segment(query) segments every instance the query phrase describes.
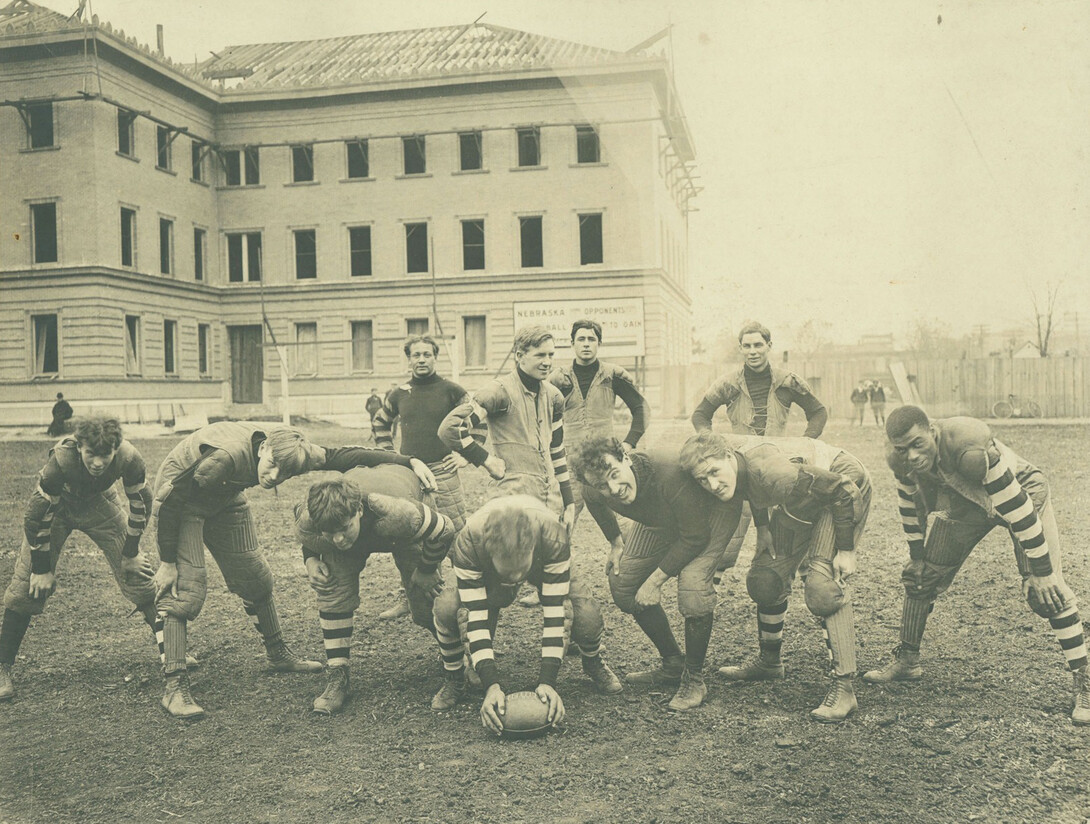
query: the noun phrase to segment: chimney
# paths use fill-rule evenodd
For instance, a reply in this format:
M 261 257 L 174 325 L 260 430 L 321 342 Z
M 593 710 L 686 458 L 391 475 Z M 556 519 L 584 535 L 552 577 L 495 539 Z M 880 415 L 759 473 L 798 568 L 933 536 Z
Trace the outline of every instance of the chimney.
M 156 28 L 157 32 L 157 50 L 158 56 L 163 57 L 164 55 L 164 28 L 162 24 L 157 24 Z

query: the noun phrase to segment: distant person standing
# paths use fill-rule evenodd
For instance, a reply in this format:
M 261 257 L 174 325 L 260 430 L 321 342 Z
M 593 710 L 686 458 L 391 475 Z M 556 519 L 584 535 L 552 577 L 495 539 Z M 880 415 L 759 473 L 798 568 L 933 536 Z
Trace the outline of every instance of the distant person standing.
M 399 386 L 398 382 L 393 382 L 384 394 L 383 399 L 383 405 L 388 405 L 394 393 L 398 390 Z M 389 434 L 391 439 L 395 438 L 397 435 L 399 421 L 395 418 L 391 423 L 390 432 Z
M 377 389 L 372 386 L 371 393 L 365 403 L 365 409 L 369 416 L 372 436 L 372 440 L 377 442 L 375 432 L 376 416 L 383 406 L 383 400 L 377 393 Z
M 852 426 L 858 421 L 859 426 L 863 426 L 866 405 L 868 401 L 868 391 L 863 382 L 860 382 L 852 392 L 850 399 L 853 406 Z
M 884 412 L 886 401 L 885 391 L 880 381 L 875 381 L 870 387 L 868 393 L 871 408 L 875 421 L 877 425 L 884 426 L 885 422 L 885 416 Z
M 73 410 L 71 406 L 64 398 L 63 393 L 58 392 L 56 396 L 56 402 L 52 408 L 52 421 L 47 430 L 48 435 L 56 437 L 65 433 L 67 421 L 73 417 Z

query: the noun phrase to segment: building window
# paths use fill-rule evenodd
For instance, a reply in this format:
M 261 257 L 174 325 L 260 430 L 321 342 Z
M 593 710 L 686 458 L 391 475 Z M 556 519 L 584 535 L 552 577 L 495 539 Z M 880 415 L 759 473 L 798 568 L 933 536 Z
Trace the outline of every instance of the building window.
M 23 108 L 23 112 L 26 122 L 28 138 L 28 148 L 33 149 L 49 148 L 55 146 L 54 119 L 54 110 L 52 101 L 39 102 L 26 104 Z
M 164 372 L 168 375 L 176 375 L 178 371 L 177 344 L 178 325 L 176 320 L 164 320 L 163 326 L 164 342 Z
M 317 323 L 313 322 L 295 323 L 295 366 L 294 375 L 317 375 Z
M 464 317 L 464 360 L 466 368 L 482 368 L 486 366 L 487 359 L 486 340 L 486 318 L 481 316 Z
M 426 173 L 426 152 L 424 135 L 403 137 L 404 175 L 421 174 Z
M 159 223 L 160 265 L 160 272 L 163 274 L 172 274 L 173 270 L 173 221 L 165 218 L 160 218 Z
M 171 147 L 172 143 L 171 132 L 169 128 L 159 125 L 156 129 L 156 143 L 157 141 L 156 168 L 163 170 L 171 171 Z
M 460 170 L 465 171 L 479 170 L 483 168 L 482 135 L 480 131 L 459 133 L 460 165 Z
M 139 316 L 131 315 L 125 315 L 125 322 L 126 331 L 125 348 L 126 375 L 139 375 L 141 371 L 141 340 L 140 331 L 141 321 Z
M 599 264 L 603 262 L 602 213 L 578 214 L 580 241 L 580 265 Z
M 317 275 L 316 240 L 316 230 L 312 229 L 294 230 L 295 257 L 296 279 L 315 279 Z
M 351 358 L 353 372 L 373 371 L 373 329 L 371 321 L 353 321 L 351 325 L 351 331 L 352 353 Z
M 125 267 L 136 267 L 136 210 L 121 206 L 120 213 L 121 265 Z
M 134 112 L 119 108 L 117 112 L 117 153 L 130 157 L 134 157 L 135 140 L 134 135 L 134 125 L 136 117 Z
M 206 230 L 199 228 L 194 228 L 193 240 L 194 242 L 194 279 L 198 281 L 204 281 L 206 255 L 206 239 L 207 235 Z
M 529 167 L 541 165 L 540 140 L 540 127 L 526 127 L 517 129 L 518 157 L 518 167 Z
M 371 226 L 358 226 L 348 228 L 350 247 L 350 276 L 372 276 Z
M 34 331 L 34 375 L 40 375 L 58 374 L 59 370 L 58 318 L 56 314 L 32 315 L 32 323 Z
M 588 125 L 576 126 L 577 163 L 600 163 L 600 145 L 598 131 L 592 126 Z
M 58 261 L 58 248 L 56 202 L 51 202 L 30 204 L 33 263 L 54 263 Z
M 349 179 L 361 179 L 369 177 L 369 147 L 367 139 L 346 141 L 347 161 L 347 175 Z
M 210 352 L 211 332 L 210 325 L 206 324 L 198 324 L 197 330 L 198 370 L 200 376 L 208 376 L 210 373 Z
M 204 169 L 204 144 L 194 141 L 191 142 L 191 179 L 196 182 L 202 182 L 205 180 Z
M 405 225 L 406 239 L 406 260 L 408 273 L 420 273 L 428 271 L 428 252 L 427 223 L 409 223 Z
M 406 318 L 406 332 L 407 336 L 427 335 L 429 332 L 429 318 L 425 317 L 421 318 Z
M 261 265 L 262 237 L 260 231 L 250 233 L 232 233 L 227 235 L 228 267 L 229 282 L 238 283 L 245 281 L 261 281 Z
M 521 267 L 526 268 L 543 267 L 542 216 L 520 217 Z
M 462 220 L 463 268 L 466 270 L 481 270 L 485 269 L 484 220 Z
M 223 152 L 222 158 L 224 162 L 227 186 L 254 185 L 260 184 L 259 147 L 247 147 L 241 150 L 230 150 Z
M 314 178 L 314 168 L 313 145 L 308 144 L 291 147 L 292 159 L 292 182 L 312 182 Z

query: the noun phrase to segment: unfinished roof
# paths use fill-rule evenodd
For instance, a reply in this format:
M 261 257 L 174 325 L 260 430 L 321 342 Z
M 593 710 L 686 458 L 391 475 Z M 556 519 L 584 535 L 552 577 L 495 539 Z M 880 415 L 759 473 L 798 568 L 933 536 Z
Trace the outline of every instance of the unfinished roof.
M 209 81 L 222 78 L 238 78 L 231 91 L 244 92 L 262 89 L 284 89 L 354 85 L 373 82 L 519 71 L 544 70 L 642 62 L 648 60 L 645 53 L 628 54 L 487 24 L 462 25 L 350 36 L 310 41 L 231 46 L 196 67 L 196 74 Z

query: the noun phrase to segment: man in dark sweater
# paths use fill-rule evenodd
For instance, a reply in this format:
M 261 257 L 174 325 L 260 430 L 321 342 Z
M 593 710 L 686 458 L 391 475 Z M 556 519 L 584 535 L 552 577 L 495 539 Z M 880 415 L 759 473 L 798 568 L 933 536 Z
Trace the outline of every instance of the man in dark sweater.
M 702 489 L 678 462 L 676 454 L 626 452 L 617 438 L 592 438 L 583 444 L 575 464 L 576 475 L 584 485 L 585 504 L 612 546 L 606 570 L 615 604 L 633 617 L 658 650 L 662 659 L 661 666 L 648 671 L 628 673 L 629 683 L 678 686 L 669 709 L 682 712 L 700 706 L 706 696 L 703 668 L 711 633 L 716 597 L 713 579 L 720 558 L 739 521 L 742 499 L 722 503 Z M 680 650 L 660 601 L 662 585 L 671 577 L 678 577 L 678 609 L 685 618 L 685 651 Z M 627 536 L 623 536 L 614 512 L 634 521 Z
M 437 374 L 438 343 L 430 336 L 413 336 L 404 343 L 403 350 L 409 362 L 411 379 L 388 393 L 382 407 L 376 415 L 373 430 L 378 448 L 393 450 L 393 426 L 399 420 L 401 431 L 400 454 L 417 458 L 428 465 L 436 479 L 436 489 L 432 503 L 460 529 L 464 526 L 466 506 L 458 469 L 467 465 L 467 461 L 440 440 L 438 430 L 445 417 L 456 407 L 470 399 L 461 386 Z M 380 614 L 379 618 L 388 620 L 409 614 L 409 605 L 403 591 L 398 602 Z
M 740 435 L 785 436 L 790 407 L 795 404 L 804 410 L 807 422 L 804 437 L 820 438 L 828 418 L 827 410 L 815 396 L 805 380 L 793 372 L 773 367 L 770 362 L 771 334 L 766 326 L 751 320 L 743 326 L 738 335 L 739 346 L 744 362 L 740 370 L 722 377 L 711 386 L 690 418 L 696 431 L 711 430 L 713 415 L 720 406 L 724 406 L 733 432 Z M 719 573 L 734 566 L 751 521 L 751 514 L 747 505 L 743 510 L 738 529 L 722 559 Z
M 56 398 L 56 402 L 52 408 L 51 412 L 52 420 L 50 425 L 47 430 L 47 434 L 54 437 L 64 434 L 67 423 L 73 416 L 73 410 L 71 406 L 64 398 L 63 393 L 57 393 Z

